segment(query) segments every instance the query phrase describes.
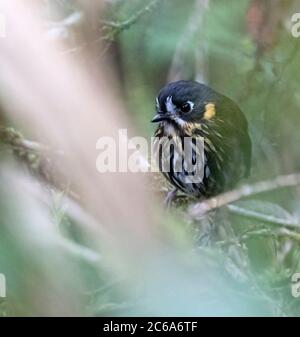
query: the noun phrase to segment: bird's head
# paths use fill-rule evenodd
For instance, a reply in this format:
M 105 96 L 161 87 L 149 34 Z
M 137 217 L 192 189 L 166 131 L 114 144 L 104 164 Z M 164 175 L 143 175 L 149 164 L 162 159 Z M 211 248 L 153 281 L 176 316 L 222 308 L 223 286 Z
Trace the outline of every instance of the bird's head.
M 182 129 L 194 123 L 203 123 L 208 120 L 213 119 L 216 113 L 215 106 L 216 93 L 211 89 L 204 85 L 193 81 L 177 81 L 169 84 L 162 88 L 156 99 L 156 114 L 152 120 L 153 123 L 162 122 L 176 126 Z

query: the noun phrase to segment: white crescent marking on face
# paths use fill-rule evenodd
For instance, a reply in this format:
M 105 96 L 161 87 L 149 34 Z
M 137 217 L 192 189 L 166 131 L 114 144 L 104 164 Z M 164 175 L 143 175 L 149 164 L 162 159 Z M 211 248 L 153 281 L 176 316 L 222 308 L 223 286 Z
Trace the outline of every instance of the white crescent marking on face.
M 173 100 L 172 96 L 168 96 L 165 103 L 167 112 L 172 114 L 176 114 L 176 113 L 178 109 L 174 103 L 173 104 Z M 185 121 L 181 118 L 178 116 L 177 115 L 174 119 L 174 120 L 179 126 L 183 127 L 186 125 L 186 121 Z M 188 104 L 189 102 L 191 109 L 192 111 L 194 107 L 194 102 L 191 101 L 187 101 Z
M 189 103 L 191 108 L 192 111 L 193 109 L 195 104 L 193 103 L 195 102 L 189 101 L 186 102 Z
M 172 96 L 168 96 L 165 103 L 166 104 L 166 108 L 169 113 L 175 113 L 177 109 L 176 105 L 173 102 Z

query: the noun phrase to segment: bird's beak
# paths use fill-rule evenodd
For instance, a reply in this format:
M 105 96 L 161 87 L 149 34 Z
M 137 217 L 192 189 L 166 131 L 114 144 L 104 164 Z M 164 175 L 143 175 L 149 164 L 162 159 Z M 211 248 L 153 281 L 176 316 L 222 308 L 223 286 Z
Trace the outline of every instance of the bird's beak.
M 172 119 L 172 115 L 164 113 L 165 114 L 156 114 L 152 120 L 150 121 L 153 123 L 157 123 L 163 121 L 170 120 Z

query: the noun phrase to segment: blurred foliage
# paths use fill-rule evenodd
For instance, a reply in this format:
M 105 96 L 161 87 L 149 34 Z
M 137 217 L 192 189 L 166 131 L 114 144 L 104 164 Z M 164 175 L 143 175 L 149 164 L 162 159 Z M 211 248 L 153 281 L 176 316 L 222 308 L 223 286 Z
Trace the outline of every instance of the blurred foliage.
M 298 228 L 286 230 L 285 226 L 236 214 L 226 208 L 216 211 L 197 223 L 186 220 L 186 205 L 191 201 L 180 199 L 172 211 L 161 220 L 162 234 L 167 239 L 165 257 L 153 256 L 141 266 L 136 266 L 130 278 L 124 279 L 109 269 L 109 259 L 101 249 L 101 263 L 94 263 L 71 250 L 67 252 L 41 235 L 54 226 L 63 238 L 86 248 L 91 244 L 74 220 L 70 218 L 56 201 L 59 196 L 53 194 L 51 211 L 31 200 L 23 204 L 26 199 L 18 188 L 6 184 L 7 179 L 4 175 L 0 179 L 0 272 L 7 275 L 8 299 L 0 299 L 0 315 L 69 315 L 238 315 L 299 316 L 300 300 L 291 296 L 291 274 L 300 271 L 300 236 Z M 193 79 L 200 75 L 212 87 L 235 100 L 244 112 L 249 122 L 254 154 L 251 181 L 257 181 L 300 170 L 299 144 L 300 98 L 300 41 L 292 37 L 287 24 L 295 3 L 289 0 L 285 10 L 280 10 L 280 18 L 269 31 L 272 35 L 272 45 L 258 50 L 258 40 L 254 40 L 247 22 L 247 13 L 251 5 L 257 5 L 253 0 L 210 0 L 208 9 L 202 14 L 201 24 L 191 35 L 186 32 L 195 11 L 195 0 L 161 0 L 151 10 L 107 41 L 109 47 L 101 57 L 111 57 L 118 72 L 120 84 L 130 117 L 142 135 L 151 137 L 154 128 L 149 122 L 154 112 L 156 93 L 168 81 L 171 66 L 178 48 L 184 47 L 179 60 L 183 65 L 182 79 Z M 300 188 L 292 188 L 264 194 L 236 204 L 236 206 L 286 221 L 295 220 L 300 227 Z M 99 16 L 99 35 L 105 21 L 122 23 L 149 4 L 150 0 L 106 1 L 104 18 Z M 51 21 L 59 21 L 73 13 L 83 11 L 75 0 L 53 1 L 48 2 Z M 38 238 L 29 237 L 33 222 L 46 223 Z M 199 69 L 195 65 L 200 54 L 205 66 Z M 0 160 L 7 161 L 7 155 Z M 66 28 L 72 30 L 72 24 Z

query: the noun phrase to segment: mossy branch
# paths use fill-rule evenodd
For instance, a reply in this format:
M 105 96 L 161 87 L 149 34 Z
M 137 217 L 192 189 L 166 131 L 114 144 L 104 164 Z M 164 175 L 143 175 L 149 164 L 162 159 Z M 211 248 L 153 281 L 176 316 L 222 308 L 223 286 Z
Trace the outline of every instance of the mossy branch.
M 64 153 L 61 151 L 51 149 L 50 147 L 40 143 L 33 141 L 25 139 L 21 133 L 13 128 L 9 127 L 0 127 L 0 143 L 10 146 L 13 150 L 18 151 L 24 151 L 28 153 L 40 153 L 51 152 L 57 154 L 63 155 Z

